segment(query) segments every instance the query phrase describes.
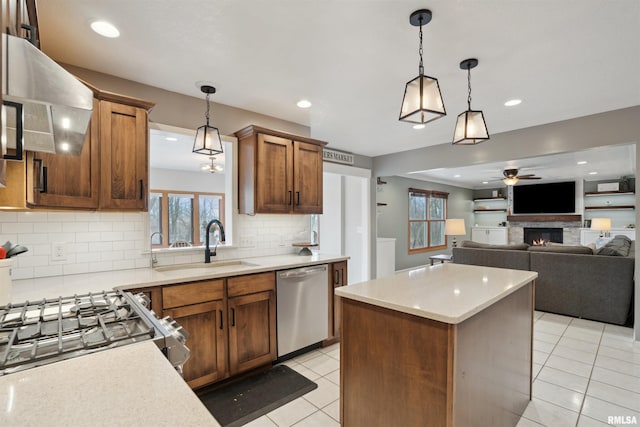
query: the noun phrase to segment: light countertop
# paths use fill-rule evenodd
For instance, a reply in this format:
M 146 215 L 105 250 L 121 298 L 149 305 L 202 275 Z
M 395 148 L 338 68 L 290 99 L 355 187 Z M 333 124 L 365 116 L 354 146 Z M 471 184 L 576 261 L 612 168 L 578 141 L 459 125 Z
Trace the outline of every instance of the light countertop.
M 3 427 L 18 426 L 172 426 L 220 426 L 217 422 L 167 360 L 152 341 L 146 341 L 69 359 L 55 363 L 18 372 L 0 377 L 0 423 Z
M 214 261 L 210 264 L 184 264 L 173 270 L 161 271 L 157 268 L 146 268 L 94 273 L 16 280 L 12 283 L 11 301 L 15 303 L 46 298 L 53 298 L 106 290 L 150 287 L 169 284 L 256 273 L 341 261 L 349 258 L 345 256 L 328 255 L 317 253 L 309 256 L 287 255 L 247 258 L 240 260 L 245 264 L 229 264 L 234 260 Z
M 338 296 L 450 324 L 458 324 L 522 287 L 536 278 L 538 274 L 534 272 L 449 263 L 426 266 L 411 269 L 378 279 L 337 288 L 335 292 Z

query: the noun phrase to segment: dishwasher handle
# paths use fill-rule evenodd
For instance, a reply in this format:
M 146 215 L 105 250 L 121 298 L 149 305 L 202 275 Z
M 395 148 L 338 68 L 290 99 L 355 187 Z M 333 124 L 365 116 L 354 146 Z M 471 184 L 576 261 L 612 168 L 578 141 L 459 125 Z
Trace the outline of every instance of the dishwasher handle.
M 326 271 L 327 271 L 327 265 L 323 265 L 319 266 L 316 266 L 296 269 L 279 272 L 278 277 L 280 279 L 295 278 L 299 278 L 308 276 Z

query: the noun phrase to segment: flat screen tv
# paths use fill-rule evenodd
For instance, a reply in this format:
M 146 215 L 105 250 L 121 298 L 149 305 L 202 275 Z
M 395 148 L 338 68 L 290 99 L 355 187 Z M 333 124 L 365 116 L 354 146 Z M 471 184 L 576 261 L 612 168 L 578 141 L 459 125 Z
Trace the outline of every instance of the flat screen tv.
M 575 182 L 562 182 L 527 185 L 516 185 L 513 189 L 513 214 L 520 214 L 569 213 L 575 213 Z

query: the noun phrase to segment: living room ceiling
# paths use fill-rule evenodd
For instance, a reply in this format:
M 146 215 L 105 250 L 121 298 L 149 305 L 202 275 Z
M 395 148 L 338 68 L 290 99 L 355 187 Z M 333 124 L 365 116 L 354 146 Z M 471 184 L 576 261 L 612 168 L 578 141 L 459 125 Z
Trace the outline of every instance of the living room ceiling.
M 213 101 L 311 126 L 311 136 L 330 142 L 332 148 L 373 156 L 451 142 L 456 116 L 466 109 L 467 74 L 459 68 L 459 61 L 471 57 L 479 58 L 479 66 L 472 71 L 473 107 L 484 111 L 489 130 L 492 134 L 640 104 L 640 25 L 640 3 L 636 0 L 534 0 L 524 1 L 502 0 L 433 0 L 426 3 L 406 0 L 371 1 L 351 0 L 300 1 L 296 0 L 244 1 L 148 0 L 59 0 L 38 2 L 42 49 L 58 61 L 200 98 L 196 82 L 208 81 L 218 88 Z M 432 9 L 434 19 L 424 29 L 425 74 L 438 78 L 448 115 L 418 131 L 398 119 L 405 83 L 418 74 L 418 29 L 408 23 L 409 14 L 420 7 Z M 99 18 L 117 25 L 122 36 L 109 40 L 90 31 L 89 24 Z M 308 98 L 314 105 L 306 110 L 296 107 L 297 100 Z M 523 99 L 519 106 L 508 108 L 502 104 L 512 98 Z
M 626 175 L 634 175 L 636 168 L 636 147 L 632 144 L 627 145 L 608 146 L 573 152 L 491 163 L 455 168 L 443 168 L 411 172 L 405 175 L 406 177 L 448 184 L 466 188 L 478 189 L 504 187 L 502 180 L 504 169 L 518 169 L 518 175 L 532 174 L 542 179 L 536 180 L 520 180 L 516 185 L 522 185 L 583 179 L 587 181 L 599 181 L 608 180 L 617 182 L 620 177 Z

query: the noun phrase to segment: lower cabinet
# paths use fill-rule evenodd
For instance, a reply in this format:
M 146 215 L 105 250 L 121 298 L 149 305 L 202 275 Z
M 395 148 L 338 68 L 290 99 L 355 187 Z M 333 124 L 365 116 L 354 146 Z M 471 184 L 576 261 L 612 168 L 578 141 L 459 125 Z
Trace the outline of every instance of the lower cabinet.
M 339 341 L 341 322 L 340 312 L 341 314 L 340 298 L 334 294 L 335 288 L 348 285 L 348 281 L 347 260 L 330 264 L 330 271 L 328 288 L 329 292 L 329 336 L 325 343 L 328 344 Z
M 496 227 L 492 228 L 488 227 L 472 227 L 471 238 L 472 241 L 480 243 L 493 244 L 501 244 L 503 245 L 508 243 L 507 227 Z
M 188 333 L 187 344 L 191 352 L 189 360 L 184 364 L 183 371 L 184 378 L 191 388 L 198 388 L 246 371 L 268 364 L 277 358 L 276 323 L 275 272 L 257 274 L 167 286 L 162 288 L 162 316 L 172 316 Z
M 222 300 L 192 305 L 173 309 L 164 310 L 163 314 L 170 316 L 182 326 L 189 334 L 187 345 L 191 352 L 189 360 L 183 365 L 183 372 L 184 378 L 191 388 L 197 388 L 225 378 L 226 374 L 227 343 L 226 336 L 226 329 L 223 321 L 224 317 L 224 305 Z

